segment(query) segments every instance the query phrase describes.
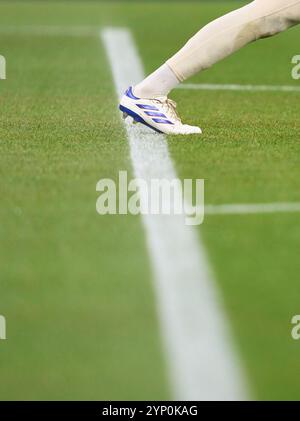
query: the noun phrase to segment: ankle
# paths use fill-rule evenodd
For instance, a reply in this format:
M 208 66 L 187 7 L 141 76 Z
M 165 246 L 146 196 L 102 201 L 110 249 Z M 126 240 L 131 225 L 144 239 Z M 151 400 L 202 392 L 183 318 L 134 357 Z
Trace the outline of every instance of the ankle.
M 175 88 L 180 82 L 176 76 L 167 64 L 165 64 L 133 88 L 134 95 L 140 98 L 150 99 L 156 97 L 167 96 L 171 90 Z

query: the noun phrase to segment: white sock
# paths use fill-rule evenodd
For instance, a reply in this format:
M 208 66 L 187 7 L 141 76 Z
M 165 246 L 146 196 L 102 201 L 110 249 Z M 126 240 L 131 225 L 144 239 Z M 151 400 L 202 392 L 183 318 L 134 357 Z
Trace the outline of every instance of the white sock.
M 157 70 L 133 88 L 134 95 L 140 98 L 152 98 L 164 96 L 167 96 L 171 90 L 175 88 L 180 82 L 177 78 L 175 74 L 166 63 Z

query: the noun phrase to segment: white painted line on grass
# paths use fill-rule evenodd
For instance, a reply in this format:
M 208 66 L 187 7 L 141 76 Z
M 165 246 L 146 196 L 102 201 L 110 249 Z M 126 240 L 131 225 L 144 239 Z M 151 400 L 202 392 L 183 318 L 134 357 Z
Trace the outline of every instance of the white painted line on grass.
M 197 84 L 185 83 L 178 86 L 177 89 L 188 90 L 201 90 L 224 91 L 243 91 L 252 92 L 250 91 L 257 92 L 300 92 L 300 87 L 294 86 L 284 85 L 280 86 L 264 85 L 250 85 L 228 84 Z
M 143 219 L 154 276 L 157 301 L 163 341 L 166 351 L 171 383 L 175 399 L 184 400 L 238 400 L 247 398 L 245 382 L 239 361 L 233 346 L 226 316 L 214 282 L 203 245 L 194 228 L 185 225 L 183 216 L 171 216 L 145 215 Z M 129 123 L 125 123 L 135 176 L 150 182 L 152 178 L 160 179 L 164 178 L 171 179 L 178 178 L 170 158 L 166 138 L 142 126 L 133 126 Z M 130 32 L 126 29 L 108 28 L 102 31 L 100 35 L 104 43 L 111 67 L 118 97 L 122 94 L 129 85 L 139 82 L 144 76 L 144 71 Z M 141 192 L 141 203 L 145 202 L 146 199 Z
M 268 203 L 246 204 L 232 204 L 210 205 L 205 205 L 205 215 L 238 215 L 261 214 L 284 213 L 296 213 L 300 212 L 300 202 L 291 202 L 283 203 L 277 202 L 279 203 Z
M 60 26 L 42 25 L 44 26 L 36 25 L 26 25 L 24 26 L 0 26 L 0 34 L 5 35 L 19 35 L 42 36 L 73 36 L 78 37 L 85 36 L 97 36 L 99 32 L 99 27 L 87 26 Z

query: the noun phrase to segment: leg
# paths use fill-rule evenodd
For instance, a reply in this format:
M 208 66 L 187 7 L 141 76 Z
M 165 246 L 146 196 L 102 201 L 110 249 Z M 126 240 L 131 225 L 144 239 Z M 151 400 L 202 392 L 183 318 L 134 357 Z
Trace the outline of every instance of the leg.
M 230 55 L 250 42 L 279 33 L 300 22 L 300 0 L 255 0 L 249 4 L 218 19 L 212 22 L 203 28 L 193 37 L 188 42 L 180 51 L 167 61 L 164 65 L 134 88 L 135 95 L 146 98 L 152 98 L 158 96 L 166 96 L 176 85 L 199 72 L 208 68 L 217 62 Z

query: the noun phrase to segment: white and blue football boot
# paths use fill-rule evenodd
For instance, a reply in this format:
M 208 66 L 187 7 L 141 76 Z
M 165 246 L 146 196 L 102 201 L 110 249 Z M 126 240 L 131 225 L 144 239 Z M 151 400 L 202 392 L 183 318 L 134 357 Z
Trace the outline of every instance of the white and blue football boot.
M 166 97 L 159 97 L 151 99 L 146 99 L 138 98 L 134 95 L 132 87 L 129 87 L 121 99 L 119 108 L 123 113 L 125 120 L 128 116 L 132 117 L 135 123 L 140 123 L 151 128 L 157 132 L 172 135 L 183 135 L 200 134 L 203 132 L 199 127 L 183 124 L 176 111 L 176 103 Z

